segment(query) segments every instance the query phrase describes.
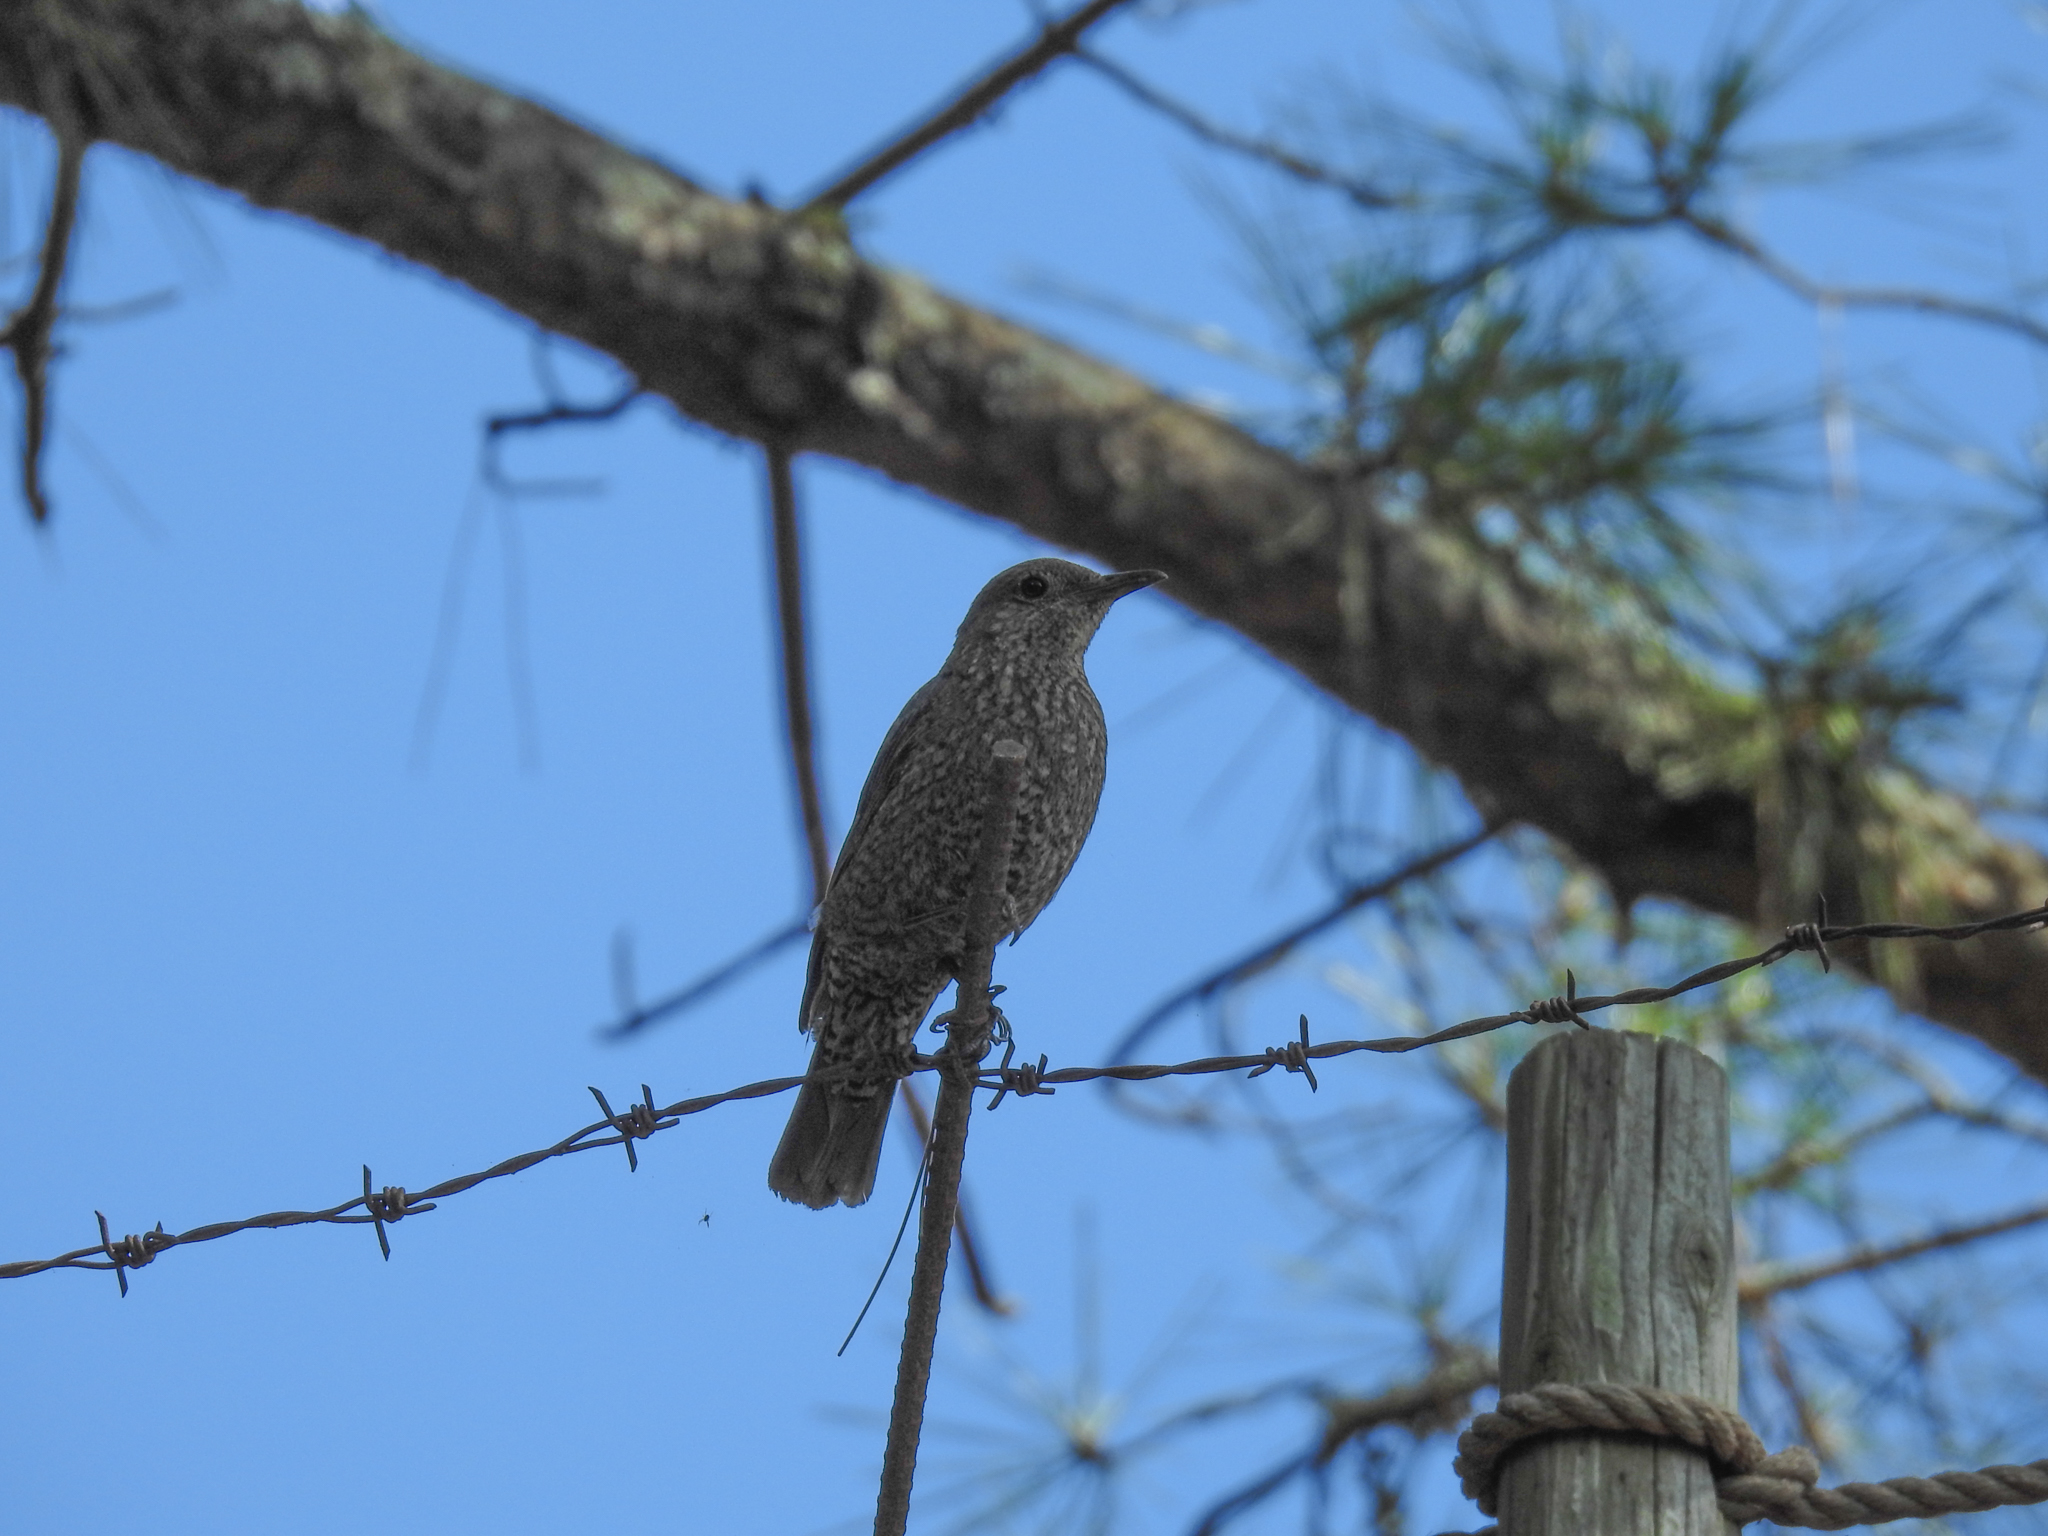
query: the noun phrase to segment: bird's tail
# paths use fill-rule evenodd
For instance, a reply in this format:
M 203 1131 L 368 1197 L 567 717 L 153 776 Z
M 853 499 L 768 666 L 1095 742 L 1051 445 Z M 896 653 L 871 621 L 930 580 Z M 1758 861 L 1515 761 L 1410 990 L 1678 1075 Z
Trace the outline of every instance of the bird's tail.
M 863 1092 L 838 1085 L 804 1084 L 769 1169 L 768 1186 L 782 1198 L 816 1209 L 842 1202 L 851 1208 L 867 1201 L 875 1179 L 893 1096 L 892 1084 L 862 1085 Z

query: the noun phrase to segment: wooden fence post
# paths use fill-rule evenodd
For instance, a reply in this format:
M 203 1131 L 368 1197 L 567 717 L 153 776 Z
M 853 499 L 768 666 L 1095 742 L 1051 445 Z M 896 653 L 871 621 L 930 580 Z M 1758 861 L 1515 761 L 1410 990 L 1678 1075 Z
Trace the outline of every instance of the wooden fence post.
M 1514 1072 L 1508 1091 L 1508 1195 L 1501 1348 L 1502 1395 L 1548 1382 L 1653 1385 L 1735 1408 L 1738 1368 L 1726 1077 L 1715 1062 L 1677 1041 L 1602 1029 L 1566 1032 L 1540 1044 Z M 1501 1536 L 1729 1536 L 1736 1528 L 1718 1512 L 1710 1463 L 1692 1449 L 1647 1439 L 1586 1432 L 1537 1440 L 1509 1455 L 1499 1485 Z

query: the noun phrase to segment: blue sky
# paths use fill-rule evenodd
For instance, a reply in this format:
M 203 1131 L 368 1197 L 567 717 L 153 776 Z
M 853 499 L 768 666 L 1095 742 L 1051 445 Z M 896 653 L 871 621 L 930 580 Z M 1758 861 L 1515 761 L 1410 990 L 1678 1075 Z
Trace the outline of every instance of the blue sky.
M 92 155 L 73 300 L 98 304 L 169 286 L 177 303 L 137 320 L 71 328 L 57 377 L 52 529 L 0 516 L 0 1098 L 0 1259 L 87 1243 L 98 1208 L 123 1232 L 344 1200 L 360 1169 L 414 1188 L 552 1140 L 591 1117 L 585 1084 L 666 1100 L 801 1069 L 797 952 L 631 1046 L 600 1041 L 614 934 L 630 929 L 645 990 L 668 987 L 790 919 L 801 888 L 775 713 L 757 458 L 645 404 L 617 424 L 510 447 L 516 473 L 603 478 L 601 494 L 501 504 L 477 487 L 478 422 L 537 401 L 530 328 L 437 279 L 100 148 Z M 0 1508 L 17 1531 L 68 1529 L 84 1510 L 142 1512 L 157 1532 L 554 1531 L 657 1519 L 700 1531 L 864 1530 L 908 1264 L 844 1359 L 832 1357 L 895 1231 L 912 1154 L 892 1146 L 872 1205 L 818 1216 L 774 1202 L 762 1181 L 787 1100 L 724 1107 L 644 1146 L 638 1175 L 605 1153 L 533 1170 L 395 1229 L 390 1263 L 354 1228 L 249 1234 L 167 1256 L 118 1303 L 110 1276 L 55 1273 L 4 1287 L 0 1334 L 13 1388 L 0 1412 Z M 1247 1143 L 1151 1129 L 1078 1087 L 977 1119 L 968 1181 L 1015 1323 L 948 1313 L 925 1486 L 992 1445 L 1003 1380 L 1070 1369 L 1078 1230 L 1093 1223 L 1110 1381 L 1165 1355 L 1132 1411 L 1311 1360 L 1368 1386 L 1402 1364 L 1393 1334 L 1330 1319 L 1296 1261 L 1315 1220 Z M 1325 708 L 1238 642 L 1149 593 L 1117 608 L 1090 657 L 1113 739 L 1102 817 L 1072 881 L 998 972 L 1024 1048 L 1089 1061 L 1159 994 L 1320 901 L 1325 881 L 1306 845 Z M 387 4 L 376 15 L 414 45 L 562 108 L 722 189 L 800 194 L 1024 30 L 1016 5 L 769 0 L 752 5 Z M 859 213 L 870 250 L 1185 390 L 1277 407 L 1275 381 L 1028 287 L 1034 270 L 1284 350 L 1213 190 L 1235 177 L 1082 71 L 1061 70 L 883 189 Z M 805 461 L 821 737 L 836 834 L 888 719 L 937 664 L 980 581 L 1034 548 L 1013 533 L 843 466 Z M 1241 125 L 1320 99 L 1337 73 L 1427 95 L 1433 67 L 1408 12 L 1333 0 L 1261 0 L 1106 28 L 1116 55 Z M 2000 75 L 2039 74 L 2047 42 L 2021 7 L 1960 2 L 1894 8 L 1782 109 L 1788 132 L 1913 121 L 1983 98 Z M 1797 306 L 1677 259 L 1722 392 L 1793 399 L 1814 387 L 1818 332 Z M 1760 208 L 1788 249 L 1823 274 L 1962 284 L 1968 232 L 1825 201 Z M 1872 370 L 1898 364 L 2000 442 L 2039 415 L 2026 357 L 2010 345 L 1852 320 L 1846 345 Z M 1276 1422 L 1173 1452 L 1136 1488 L 1158 1528 L 1289 1443 Z M 1247 1001 L 1246 1038 L 1280 1041 L 1304 1008 L 1324 1035 L 1387 1032 L 1312 966 L 1285 971 Z M 5 118 L 6 252 L 29 244 L 48 168 L 39 128 Z M 1397 1106 L 1422 1080 L 1414 1064 L 1355 1061 L 1323 1073 L 1323 1100 Z M 2024 101 L 2004 172 L 1964 165 L 1971 220 L 2025 230 L 2031 190 L 1993 206 L 2028 147 Z M 1429 833 L 1405 771 L 1386 753 L 1357 791 L 1390 830 Z M 423 763 L 417 721 L 453 590 L 460 606 Z M 560 347 L 555 362 L 579 396 L 608 392 L 605 364 Z M 1636 42 L 1680 56 L 1704 28 L 1688 11 Z M 1449 1216 L 1482 1222 L 1498 1192 L 1479 1178 Z M 1508 7 L 1510 38 L 1546 35 L 1548 9 Z M 1462 1518 L 1447 1480 L 1421 1522 Z M 1305 1091 L 1279 1074 L 1261 1081 L 1275 1104 Z

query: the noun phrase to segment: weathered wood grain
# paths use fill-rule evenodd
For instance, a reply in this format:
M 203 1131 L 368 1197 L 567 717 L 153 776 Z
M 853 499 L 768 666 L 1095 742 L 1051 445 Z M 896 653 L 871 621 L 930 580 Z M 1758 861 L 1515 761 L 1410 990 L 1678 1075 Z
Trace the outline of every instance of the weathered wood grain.
M 1735 1407 L 1738 1376 L 1726 1079 L 1718 1065 L 1682 1043 L 1618 1031 L 1596 1030 L 1559 1035 L 1538 1047 L 1515 1071 L 1509 1087 L 1509 1179 L 1501 1354 L 1503 1394 L 1549 1382 L 1651 1384 Z M 1727 1536 L 1735 1528 L 1719 1514 L 1708 1461 L 1688 1449 L 1628 1437 L 1588 1434 L 1537 1441 L 1511 1455 L 1501 1479 L 1500 1528 L 1504 1536 Z

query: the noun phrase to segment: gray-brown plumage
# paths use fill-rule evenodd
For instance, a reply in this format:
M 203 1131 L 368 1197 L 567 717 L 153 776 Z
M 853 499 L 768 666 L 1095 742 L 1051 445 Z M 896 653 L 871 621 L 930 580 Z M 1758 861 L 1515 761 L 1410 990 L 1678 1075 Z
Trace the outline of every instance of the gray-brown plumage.
M 803 1087 L 770 1167 L 769 1185 L 781 1197 L 812 1207 L 862 1204 L 871 1191 L 893 1094 L 924 1016 L 963 962 L 965 910 L 995 741 L 1012 738 L 1028 749 L 1006 884 L 1005 934 L 1022 933 L 1048 903 L 1071 868 L 1093 823 L 1104 777 L 1107 732 L 1082 657 L 1114 600 L 1164 578 L 1156 570 L 1100 575 L 1068 561 L 1029 560 L 994 577 L 973 601 L 940 672 L 914 695 L 893 723 L 871 768 L 819 914 L 798 1021 L 815 1040 L 810 1070 L 845 1069 L 843 1080 Z

